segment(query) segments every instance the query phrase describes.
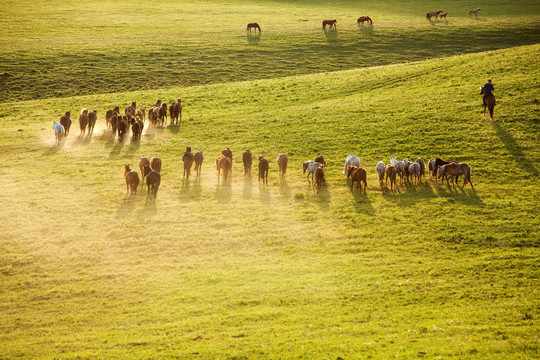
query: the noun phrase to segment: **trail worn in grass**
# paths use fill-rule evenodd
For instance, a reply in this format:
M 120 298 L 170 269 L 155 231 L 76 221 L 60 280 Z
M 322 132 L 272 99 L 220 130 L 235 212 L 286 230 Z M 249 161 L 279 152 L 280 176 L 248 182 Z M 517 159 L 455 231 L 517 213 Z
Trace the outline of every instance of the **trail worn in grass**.
M 5 102 L 44 98 L 216 83 L 295 75 L 398 63 L 538 43 L 540 39 L 540 7 L 537 2 L 521 1 L 495 3 L 491 1 L 389 1 L 382 2 L 362 1 L 307 1 L 285 2 L 252 1 L 248 3 L 236 0 L 227 2 L 191 1 L 129 2 L 77 1 L 49 2 L 5 1 L 0 4 L 0 31 L 0 101 Z M 439 8 L 449 12 L 447 20 L 426 21 L 425 12 Z M 245 31 L 246 23 L 256 21 L 262 26 L 262 34 L 249 36 Z M 339 20 L 337 31 L 322 31 L 321 22 L 326 18 Z M 370 15 L 374 20 L 374 26 L 356 27 L 356 19 L 361 15 Z M 478 6 L 484 8 L 476 19 L 467 18 L 467 11 Z
M 288 78 L 196 87 L 31 101 L 1 105 L 0 149 L 9 166 L 2 166 L 0 249 L 0 353 L 7 358 L 289 358 L 534 358 L 538 353 L 538 171 L 538 86 L 529 83 L 539 69 L 538 45 L 415 63 Z M 435 155 L 470 163 L 475 189 L 447 186 L 424 180 L 418 187 L 401 186 L 397 195 L 378 187 L 374 164 L 391 156 L 429 159 Z M 103 111 L 115 105 L 150 104 L 158 97 L 169 100 L 181 95 L 185 102 L 184 125 L 149 130 L 140 143 L 119 143 L 103 133 Z M 144 186 L 134 198 L 126 198 L 122 164 L 136 164 L 138 154 L 163 158 L 162 183 L 156 202 L 146 197 Z M 54 147 L 51 123 L 67 109 L 77 112 L 82 107 L 98 108 L 100 128 L 92 139 L 77 139 L 76 122 L 65 146 Z M 240 153 L 247 148 L 272 160 L 269 187 L 259 185 L 255 174 L 246 178 L 241 174 Z M 358 154 L 368 173 L 368 195 L 352 193 L 341 171 L 346 154 Z M 321 153 L 328 159 L 327 186 L 317 195 L 301 173 L 301 162 Z M 187 145 L 205 151 L 202 179 L 182 180 L 181 155 Z M 482 116 L 478 88 L 490 75 L 494 80 L 498 101 L 493 122 Z M 218 181 L 213 161 L 227 145 L 234 151 L 235 161 L 231 181 Z M 280 151 L 290 154 L 290 167 L 284 180 L 278 180 L 275 159 Z

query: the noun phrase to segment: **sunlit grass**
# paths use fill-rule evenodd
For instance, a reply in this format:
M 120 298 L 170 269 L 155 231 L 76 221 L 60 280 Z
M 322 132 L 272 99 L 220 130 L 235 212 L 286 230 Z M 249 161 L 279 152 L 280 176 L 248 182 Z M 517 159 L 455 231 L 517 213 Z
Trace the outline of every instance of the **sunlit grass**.
M 10 165 L 1 167 L 0 260 L 0 353 L 7 358 L 269 358 L 353 358 L 358 357 L 493 358 L 534 357 L 538 350 L 538 188 L 538 90 L 525 84 L 538 73 L 539 49 L 538 45 L 408 64 L 268 80 L 19 102 L 1 105 L 0 150 Z M 401 186 L 397 195 L 378 187 L 374 164 L 391 156 L 429 159 L 438 155 L 471 164 L 475 188 L 455 189 L 425 180 L 418 188 Z M 167 101 L 180 96 L 185 100 L 184 125 L 150 130 L 140 143 L 119 143 L 103 134 L 103 113 L 114 105 L 151 104 L 159 97 Z M 139 154 L 163 158 L 162 183 L 157 200 L 148 199 L 143 186 L 136 197 L 126 197 L 123 163 L 135 165 Z M 68 109 L 76 113 L 83 107 L 98 108 L 100 127 L 92 139 L 78 140 L 76 123 L 64 147 L 54 146 L 51 122 Z M 368 171 L 368 195 L 352 194 L 341 172 L 346 154 L 357 154 Z M 259 185 L 254 171 L 251 178 L 242 175 L 240 155 L 247 148 L 272 160 L 269 186 Z M 327 185 L 318 196 L 301 173 L 301 162 L 321 153 L 328 159 Z M 182 180 L 181 155 L 187 145 L 205 152 L 202 179 Z M 488 76 L 494 78 L 498 103 L 493 122 L 482 115 L 478 87 Z M 232 180 L 224 184 L 217 179 L 214 160 L 227 145 L 235 152 Z M 280 152 L 289 153 L 290 167 L 284 180 L 278 180 L 275 159 Z

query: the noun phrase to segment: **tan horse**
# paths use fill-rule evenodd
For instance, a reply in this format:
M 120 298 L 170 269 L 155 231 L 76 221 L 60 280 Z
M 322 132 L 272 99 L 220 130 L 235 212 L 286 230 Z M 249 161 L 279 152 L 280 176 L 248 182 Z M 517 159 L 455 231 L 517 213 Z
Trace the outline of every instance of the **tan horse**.
M 364 24 L 364 22 L 369 22 L 370 25 L 373 25 L 372 20 L 369 16 L 362 16 L 358 18 L 357 23 L 358 25 L 359 23 L 362 27 Z
M 255 32 L 258 30 L 260 34 L 261 30 L 261 29 L 258 23 L 248 23 L 246 30 L 247 31 L 251 32 L 253 28 Z
M 470 18 L 473 13 L 475 16 L 476 19 L 477 14 L 481 9 L 482 8 L 478 8 L 474 10 L 470 10 L 468 13 L 468 14 Z
M 328 28 L 332 28 L 336 29 L 337 20 L 333 19 L 335 20 L 323 20 L 322 25 L 323 30 L 325 30 L 327 25 L 330 27 Z
M 493 118 L 494 108 L 494 107 L 496 104 L 496 100 L 493 94 L 488 94 L 484 100 L 484 115 L 486 112 L 486 107 L 489 111 L 490 117 Z M 480 93 L 482 96 L 484 93 L 484 88 L 482 85 Z
M 431 21 L 431 18 L 434 17 L 437 19 L 439 14 L 443 12 L 442 10 L 437 10 L 439 11 L 432 12 L 428 12 L 426 16 L 427 20 Z

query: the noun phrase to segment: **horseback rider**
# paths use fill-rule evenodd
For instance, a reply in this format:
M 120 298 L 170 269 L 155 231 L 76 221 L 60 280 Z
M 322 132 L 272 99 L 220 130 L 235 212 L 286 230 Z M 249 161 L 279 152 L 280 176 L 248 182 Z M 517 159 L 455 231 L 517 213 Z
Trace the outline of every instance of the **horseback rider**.
M 482 105 L 484 105 L 486 97 L 490 95 L 493 96 L 494 87 L 491 81 L 491 79 L 487 80 L 489 81 L 483 86 L 484 93 L 483 96 L 483 100 Z

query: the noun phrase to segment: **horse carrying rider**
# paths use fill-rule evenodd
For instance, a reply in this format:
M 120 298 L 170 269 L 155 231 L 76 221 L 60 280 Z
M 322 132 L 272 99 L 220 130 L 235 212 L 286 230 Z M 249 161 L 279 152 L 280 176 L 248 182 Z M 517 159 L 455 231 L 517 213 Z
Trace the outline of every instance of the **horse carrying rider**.
M 486 97 L 490 95 L 493 96 L 494 87 L 491 81 L 491 79 L 487 80 L 489 81 L 483 86 L 484 93 L 483 96 L 483 100 L 482 105 L 484 105 Z

